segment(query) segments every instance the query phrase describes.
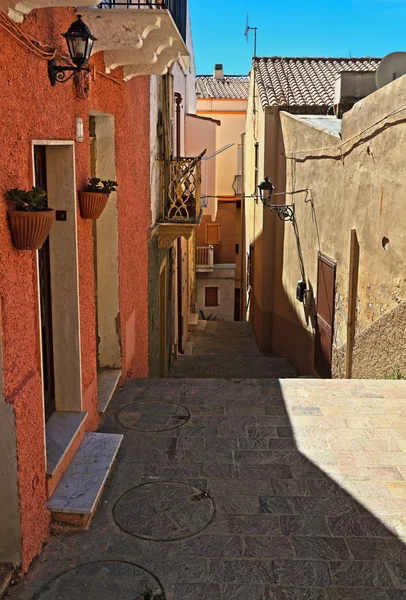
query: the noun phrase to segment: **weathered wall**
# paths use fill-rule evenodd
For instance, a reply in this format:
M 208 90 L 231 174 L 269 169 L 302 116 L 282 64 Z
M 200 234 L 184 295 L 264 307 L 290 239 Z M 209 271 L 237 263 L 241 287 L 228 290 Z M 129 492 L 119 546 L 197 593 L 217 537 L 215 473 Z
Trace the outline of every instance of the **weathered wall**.
M 287 114 L 282 114 L 282 123 L 288 160 L 287 185 L 289 189 L 311 188 L 312 202 L 305 202 L 305 195 L 296 195 L 296 216 L 306 279 L 317 299 L 317 256 L 318 250 L 337 262 L 335 309 L 333 370 L 336 375 L 342 375 L 345 356 L 343 348 L 347 341 L 348 281 L 350 254 L 350 230 L 356 228 L 360 250 L 353 376 L 362 377 L 384 377 L 390 362 L 378 355 L 388 353 L 394 360 L 393 365 L 405 370 L 404 344 L 405 332 L 404 310 L 399 307 L 406 299 L 406 275 L 405 270 L 406 240 L 403 199 L 406 182 L 406 173 L 404 167 L 404 150 L 406 142 L 406 129 L 403 112 L 388 116 L 403 107 L 406 90 L 406 76 L 363 99 L 343 118 L 342 141 Z M 292 331 L 291 344 L 286 354 L 306 372 L 313 373 L 314 310 L 309 316 L 295 299 L 296 282 L 300 277 L 297 243 L 291 224 L 286 224 L 285 231 L 282 286 L 279 291 L 281 300 L 288 309 L 283 316 Z M 396 341 L 392 353 L 388 348 L 393 337 Z M 384 238 L 388 238 L 389 242 L 385 247 Z
M 235 278 L 235 269 L 214 269 L 213 273 L 199 273 L 197 280 L 197 288 L 198 294 L 197 307 L 197 311 L 200 317 L 211 319 L 227 321 L 234 321 Z M 218 308 L 205 306 L 205 287 L 212 287 L 219 287 L 218 298 L 219 304 Z
M 352 378 L 394 378 L 406 376 L 406 336 L 405 332 L 406 324 L 406 301 L 401 304 L 377 320 L 373 324 L 356 335 L 354 341 L 351 374 Z M 347 343 L 339 348 L 334 348 L 333 371 L 333 378 L 345 378 L 345 359 Z
M 17 455 L 15 423 L 15 413 L 13 404 L 6 401 L 4 397 L 2 363 L 2 350 L 1 345 L 2 333 L 0 328 L 0 482 L 0 504 L 1 508 L 0 521 L 0 562 L 12 563 L 17 566 L 21 563 L 21 541 L 18 487 L 18 478 Z
M 150 223 L 149 192 L 149 78 L 135 78 L 125 85 L 119 85 L 99 75 L 92 85 L 89 101 L 77 99 L 72 82 L 51 87 L 47 75 L 47 62 L 31 53 L 1 28 L 0 32 L 2 85 L 0 91 L 1 121 L 8 126 L 2 130 L 0 192 L 16 187 L 29 188 L 33 183 L 31 145 L 31 139 L 75 139 L 75 116 L 82 116 L 85 128 L 84 142 L 75 144 L 77 187 L 83 189 L 90 171 L 88 119 L 90 109 L 115 115 L 118 194 L 119 260 L 121 333 L 124 375 L 147 376 L 147 263 L 147 231 Z M 45 462 L 40 350 L 36 253 L 16 251 L 12 245 L 6 217 L 6 202 L 0 202 L 0 245 L 2 258 L 0 266 L 0 294 L 2 306 L 4 392 L 7 401 L 14 403 L 16 428 L 22 539 L 22 564 L 25 569 L 39 551 L 48 531 L 49 516 L 45 504 Z M 98 420 L 96 401 L 96 356 L 92 222 L 81 218 L 78 211 L 79 289 L 80 299 L 82 380 L 86 406 L 90 411 L 89 428 L 96 428 Z M 29 14 L 22 26 L 24 31 L 43 42 L 66 50 L 60 32 L 66 30 L 74 19 L 73 9 L 40 9 Z M 93 59 L 99 70 L 104 71 L 101 54 L 97 53 Z

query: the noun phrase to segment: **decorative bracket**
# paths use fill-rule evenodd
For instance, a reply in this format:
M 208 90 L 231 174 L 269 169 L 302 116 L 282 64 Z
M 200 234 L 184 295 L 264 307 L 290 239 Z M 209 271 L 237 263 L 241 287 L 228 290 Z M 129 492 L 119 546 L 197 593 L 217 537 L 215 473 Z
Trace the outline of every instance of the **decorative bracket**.
M 186 239 L 190 239 L 197 224 L 167 223 L 159 223 L 157 228 L 155 229 L 154 234 L 158 236 L 158 247 L 162 249 L 169 249 L 177 238 L 183 237 Z
M 270 209 L 270 212 L 277 212 L 279 219 L 283 221 L 295 221 L 295 204 L 287 205 L 268 205 L 267 203 L 266 207 Z

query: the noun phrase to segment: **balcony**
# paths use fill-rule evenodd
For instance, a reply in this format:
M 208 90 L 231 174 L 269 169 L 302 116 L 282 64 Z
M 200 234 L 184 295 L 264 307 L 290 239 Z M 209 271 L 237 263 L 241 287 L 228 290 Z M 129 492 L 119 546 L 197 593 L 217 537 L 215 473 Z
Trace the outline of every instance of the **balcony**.
M 214 246 L 210 245 L 208 246 L 196 247 L 196 272 L 212 272 L 214 263 Z
M 234 180 L 232 186 L 234 193 L 235 196 L 241 196 L 242 192 L 242 176 L 241 174 L 237 174 L 236 176 L 235 174 Z
M 190 238 L 195 228 L 199 223 L 201 218 L 201 156 L 198 157 L 181 157 L 166 161 L 163 165 L 163 176 L 164 186 L 162 212 L 162 218 L 158 226 L 159 247 L 168 249 L 176 238 L 181 237 Z
M 147 0 L 129 0 L 125 1 L 103 0 L 97 7 L 77 9 L 92 32 L 98 39 L 95 49 L 104 51 L 104 60 L 107 73 L 122 65 L 124 73 L 124 80 L 129 80 L 136 75 L 164 75 L 175 61 L 179 61 L 185 72 L 189 66 L 189 53 L 185 45 L 187 0 L 169 0 L 169 4 L 162 2 L 151 2 Z

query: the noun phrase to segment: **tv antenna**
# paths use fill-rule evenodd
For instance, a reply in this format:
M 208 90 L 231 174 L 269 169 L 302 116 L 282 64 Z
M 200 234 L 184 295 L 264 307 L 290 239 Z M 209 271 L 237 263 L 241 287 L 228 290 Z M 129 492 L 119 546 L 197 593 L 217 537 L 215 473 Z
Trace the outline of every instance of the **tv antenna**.
M 247 43 L 248 45 L 249 37 L 249 31 L 252 30 L 254 31 L 254 55 L 252 56 L 256 57 L 257 41 L 257 27 L 253 27 L 249 26 L 249 18 L 247 13 L 246 22 L 246 26 L 244 34 L 246 38 Z

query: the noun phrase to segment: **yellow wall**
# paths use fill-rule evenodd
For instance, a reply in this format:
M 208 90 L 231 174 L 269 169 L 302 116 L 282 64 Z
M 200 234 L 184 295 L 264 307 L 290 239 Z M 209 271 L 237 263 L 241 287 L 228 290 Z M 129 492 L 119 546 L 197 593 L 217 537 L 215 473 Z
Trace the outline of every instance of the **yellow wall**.
M 257 88 L 254 89 L 253 76 L 251 72 L 250 94 L 247 111 L 246 126 L 245 166 L 245 198 L 244 205 L 246 238 L 244 251 L 247 258 L 251 244 L 254 248 L 254 280 L 252 288 L 247 290 L 245 301 L 248 306 L 248 316 L 252 323 L 261 350 L 268 351 L 272 350 L 272 326 L 273 292 L 276 278 L 280 272 L 280 264 L 276 258 L 276 246 L 284 227 L 275 214 L 264 208 L 260 200 L 252 197 L 259 192 L 256 187 L 266 175 L 270 178 L 277 192 L 285 191 L 285 170 L 279 113 L 278 109 L 263 109 L 259 101 Z M 258 142 L 257 181 L 255 179 L 255 146 Z M 284 203 L 285 199 L 282 195 L 277 201 Z
M 406 178 L 405 160 L 406 130 L 403 110 L 391 117 L 386 117 L 403 106 L 406 93 L 406 77 L 402 77 L 356 104 L 343 118 L 342 140 L 282 112 L 281 117 L 287 157 L 287 188 L 292 189 L 311 188 L 312 202 L 305 202 L 305 193 L 295 196 L 297 224 L 308 286 L 317 294 L 317 255 L 319 251 L 333 259 L 337 264 L 334 335 L 333 372 L 334 376 L 344 376 L 347 314 L 348 310 L 348 282 L 351 228 L 356 228 L 360 249 L 359 273 L 356 320 L 356 339 L 352 376 L 357 377 L 385 377 L 394 366 L 406 371 L 406 333 L 405 318 L 406 284 L 406 225 L 405 210 Z M 283 275 L 275 317 L 279 324 L 279 330 L 290 331 L 290 342 L 279 343 L 279 350 L 294 357 L 295 362 L 305 371 L 312 372 L 314 347 L 314 306 L 308 315 L 295 297 L 296 284 L 300 276 L 296 238 L 289 222 L 285 227 L 283 246 Z M 382 245 L 384 236 L 390 240 L 386 252 Z
M 232 187 L 234 178 L 237 173 L 237 148 L 241 141 L 241 135 L 245 128 L 245 124 L 247 101 L 229 100 L 197 99 L 197 114 L 210 117 L 221 121 L 221 126 L 216 129 L 216 151 L 228 144 L 234 143 L 234 146 L 215 157 L 216 167 L 216 196 L 234 196 L 234 191 Z

